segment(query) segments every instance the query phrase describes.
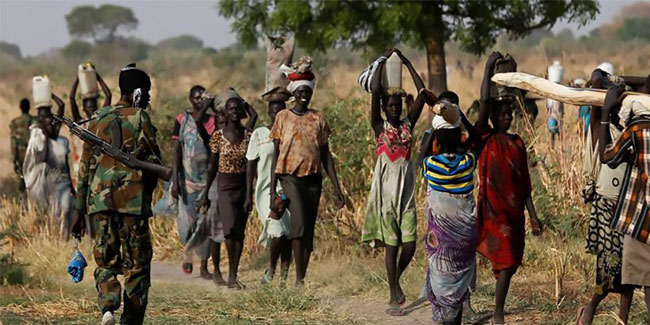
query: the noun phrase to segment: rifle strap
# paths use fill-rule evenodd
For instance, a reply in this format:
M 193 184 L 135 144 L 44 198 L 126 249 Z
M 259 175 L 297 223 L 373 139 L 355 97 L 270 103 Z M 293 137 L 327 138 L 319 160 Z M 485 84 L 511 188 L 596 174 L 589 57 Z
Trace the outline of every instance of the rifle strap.
M 100 119 L 114 113 L 115 110 L 120 109 L 125 107 L 127 106 L 121 105 L 117 105 L 109 112 L 101 115 L 95 116 L 85 120 L 83 120 L 77 123 L 78 125 L 82 125 L 88 122 L 98 119 Z

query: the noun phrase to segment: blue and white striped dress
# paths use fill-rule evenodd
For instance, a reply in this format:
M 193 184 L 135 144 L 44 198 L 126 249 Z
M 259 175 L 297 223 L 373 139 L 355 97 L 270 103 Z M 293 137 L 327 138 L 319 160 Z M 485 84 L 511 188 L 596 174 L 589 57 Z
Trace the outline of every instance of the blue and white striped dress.
M 476 204 L 472 193 L 474 188 L 474 172 L 476 168 L 476 157 L 474 153 L 469 152 L 464 154 L 448 154 L 431 156 L 424 160 L 423 175 L 428 182 L 427 197 L 427 209 L 428 221 L 426 241 L 426 251 L 428 263 L 427 284 L 427 293 L 433 309 L 433 321 L 438 322 L 453 321 L 461 311 L 463 302 L 469 297 L 469 290 L 475 267 L 475 260 L 477 233 L 476 222 Z

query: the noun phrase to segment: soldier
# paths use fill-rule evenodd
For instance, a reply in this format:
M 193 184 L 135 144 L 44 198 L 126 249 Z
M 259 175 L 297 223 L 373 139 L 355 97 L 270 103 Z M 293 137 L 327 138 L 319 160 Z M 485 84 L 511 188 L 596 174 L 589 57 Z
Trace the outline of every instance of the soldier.
M 29 114 L 30 107 L 30 103 L 27 98 L 23 98 L 20 102 L 21 115 L 18 117 L 13 119 L 10 124 L 11 140 L 11 147 L 13 159 L 14 172 L 21 178 L 20 186 L 20 190 L 22 193 L 25 189 L 24 179 L 22 179 L 23 175 L 23 164 L 26 151 L 30 134 L 30 126 L 36 123 L 36 119 Z
M 92 215 L 96 234 L 96 243 L 93 252 L 97 266 L 94 275 L 98 292 L 98 303 L 103 315 L 102 324 L 115 324 L 113 312 L 120 307 L 121 287 L 116 275 L 124 274 L 124 310 L 120 321 L 124 324 L 143 324 L 150 284 L 150 265 L 153 253 L 148 218 L 152 215 L 151 200 L 156 181 L 154 177 L 140 170 L 131 169 L 107 155 L 97 152 L 89 144 L 84 144 L 78 178 L 75 220 L 73 224 L 73 234 L 80 238 L 84 232 L 84 214 Z M 148 106 L 151 83 L 148 75 L 132 63 L 121 70 L 119 77 L 121 96 L 116 106 L 108 106 L 95 111 L 87 129 L 111 144 L 133 154 L 139 159 L 159 163 L 160 152 L 156 140 L 156 130 L 144 108 Z

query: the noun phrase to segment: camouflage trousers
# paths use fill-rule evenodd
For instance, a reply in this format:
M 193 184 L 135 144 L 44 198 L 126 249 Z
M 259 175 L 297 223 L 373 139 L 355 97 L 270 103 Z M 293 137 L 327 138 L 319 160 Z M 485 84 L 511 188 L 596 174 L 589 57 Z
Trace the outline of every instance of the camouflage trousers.
M 122 214 L 114 212 L 105 213 L 101 212 L 92 215 L 94 222 L 96 243 L 93 252 L 97 267 L 94 273 L 98 295 L 98 301 L 99 307 L 102 312 L 117 310 L 120 306 L 122 292 L 120 283 L 117 279 L 117 274 L 122 274 L 124 278 L 124 311 L 120 320 L 120 324 L 142 324 L 148 300 L 148 290 L 150 286 L 151 261 L 153 253 L 148 221 L 146 217 Z

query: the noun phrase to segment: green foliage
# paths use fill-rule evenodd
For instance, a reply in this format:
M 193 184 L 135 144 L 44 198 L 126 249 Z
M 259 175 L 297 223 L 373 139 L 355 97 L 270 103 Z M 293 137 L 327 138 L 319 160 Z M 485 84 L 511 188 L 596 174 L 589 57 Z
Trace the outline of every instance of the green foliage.
M 17 285 L 23 285 L 27 283 L 29 279 L 24 264 L 17 263 L 12 260 L 11 255 L 6 254 L 4 255 L 0 255 L 0 285 L 4 284 Z M 0 247 L 7 245 L 6 238 L 13 238 L 18 237 L 15 225 L 10 225 L 7 230 L 0 231 Z
M 184 50 L 195 50 L 203 48 L 203 41 L 194 36 L 190 35 L 179 35 L 179 36 L 168 38 L 161 41 L 156 45 L 161 49 Z
M 249 1 L 233 0 L 221 0 L 218 5 L 220 14 L 233 20 L 232 27 L 244 44 L 255 43 L 262 33 L 293 32 L 300 46 L 310 51 L 323 51 L 337 45 L 348 44 L 355 48 L 371 48 L 377 53 L 403 42 L 417 48 L 423 48 L 427 39 L 449 40 L 453 39 L 459 42 L 464 50 L 479 54 L 494 44 L 498 35 L 505 31 L 515 38 L 523 37 L 537 28 L 554 24 L 560 18 L 583 24 L 594 18 L 598 11 L 598 4 L 592 0 L 546 1 L 538 0 L 522 1 L 518 0 L 500 1 L 463 1 L 457 0 L 414 2 L 372 1 L 312 1 L 308 3 L 300 1 L 264 0 Z
M 92 44 L 84 41 L 77 40 L 73 40 L 62 49 L 63 56 L 80 59 L 88 57 L 91 53 L 93 48 Z
M 18 45 L 12 43 L 1 41 L 0 42 L 0 53 L 3 54 L 14 56 L 16 58 L 22 58 L 21 50 L 20 49 Z
M 69 34 L 74 37 L 87 38 L 91 38 L 95 41 L 101 41 L 114 42 L 117 31 L 121 29 L 126 30 L 131 30 L 137 27 L 138 21 L 133 12 L 130 8 L 107 4 L 105 4 L 96 8 L 92 6 L 77 6 L 69 13 L 65 17 Z
M 624 41 L 627 41 L 635 39 L 639 39 L 650 40 L 650 17 L 644 17 L 642 18 L 629 18 L 625 20 L 622 27 L 618 29 L 616 33 L 617 37 Z

